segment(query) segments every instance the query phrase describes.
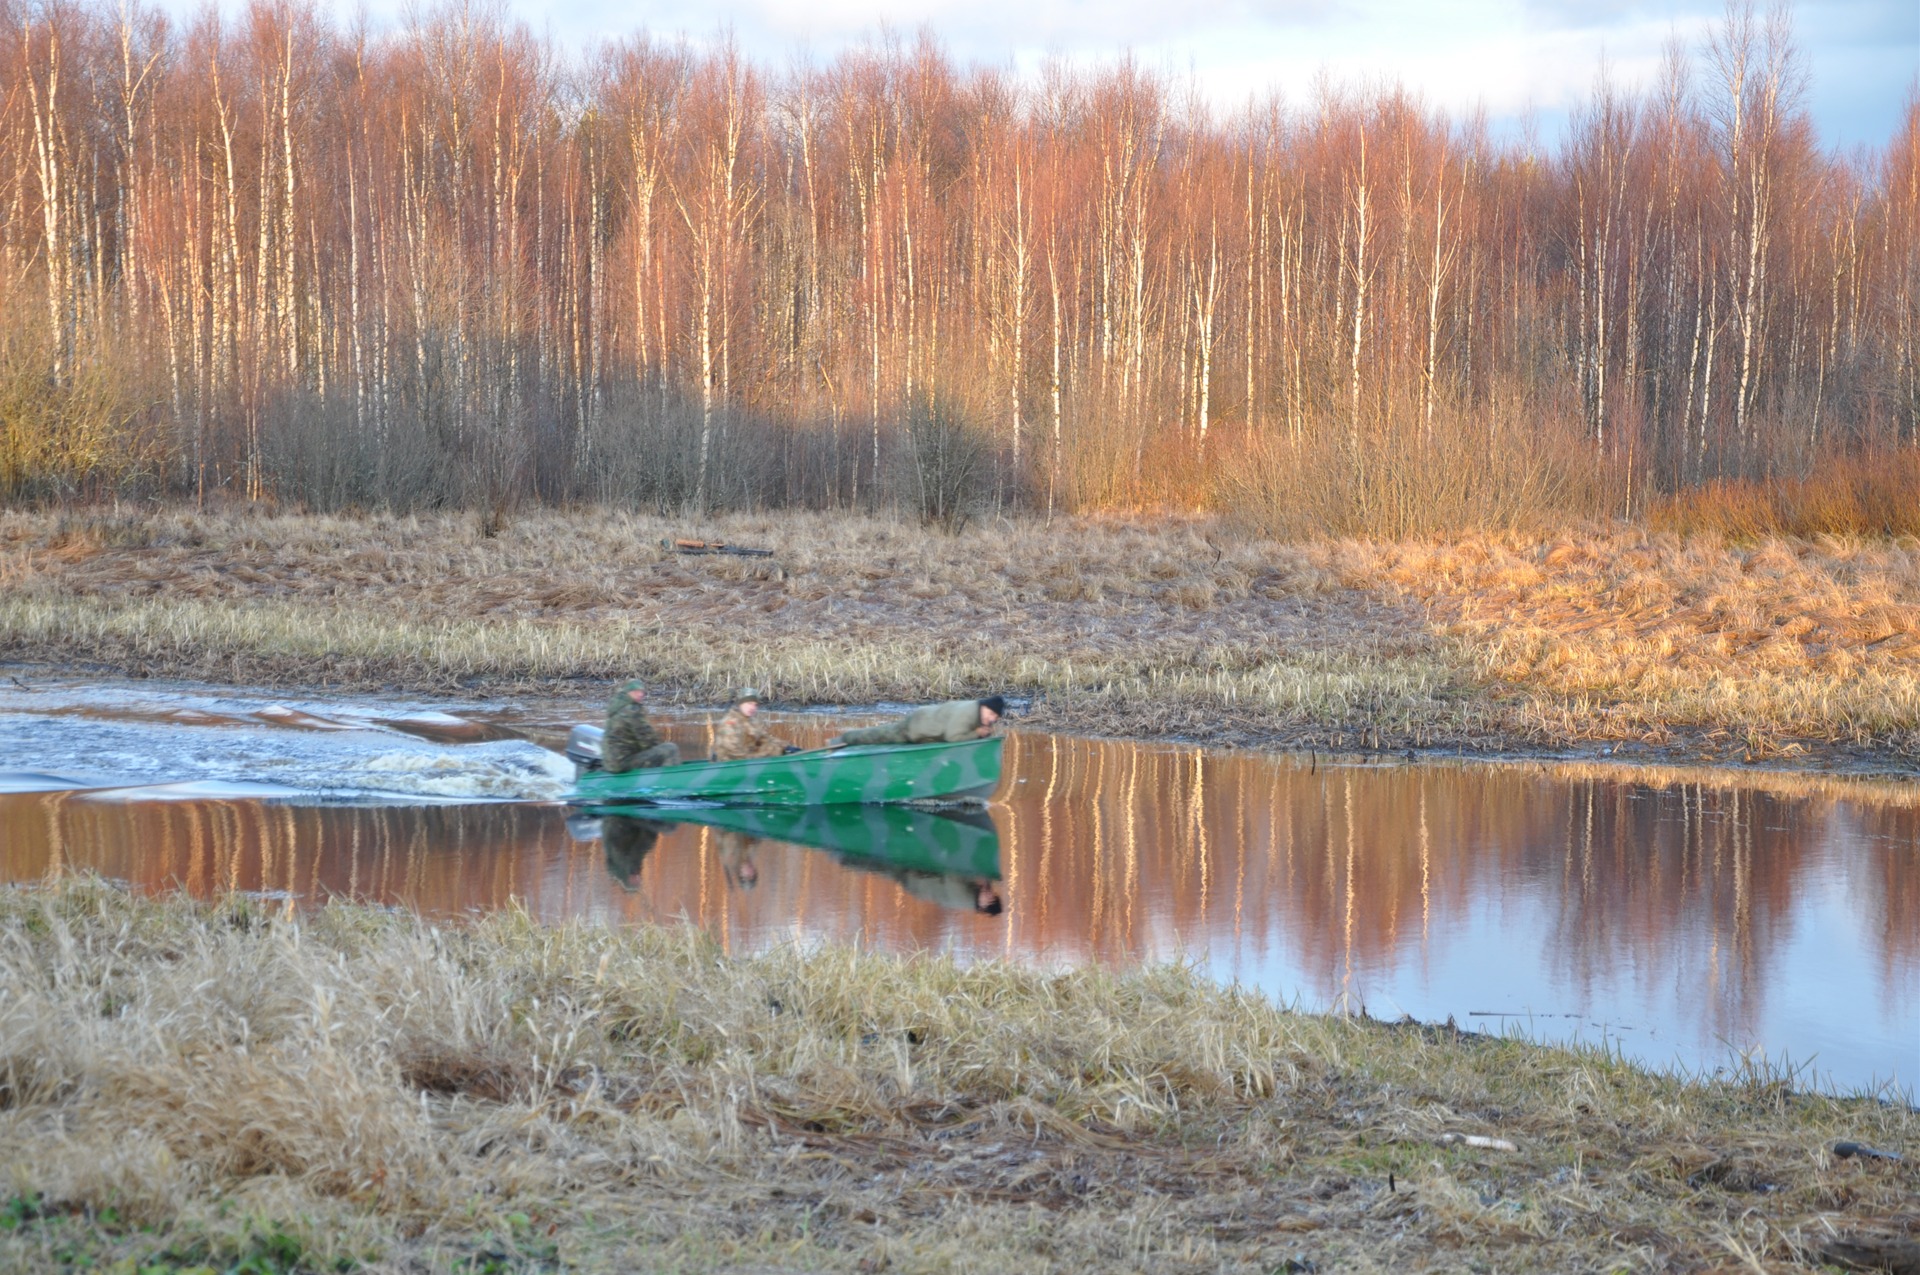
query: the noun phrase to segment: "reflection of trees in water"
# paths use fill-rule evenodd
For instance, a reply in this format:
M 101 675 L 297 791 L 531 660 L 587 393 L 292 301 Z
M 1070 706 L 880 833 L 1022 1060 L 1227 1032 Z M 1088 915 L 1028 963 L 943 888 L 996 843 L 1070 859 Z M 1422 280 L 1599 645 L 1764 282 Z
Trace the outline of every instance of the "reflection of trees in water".
M 1008 756 L 1019 782 L 997 812 L 1007 914 L 990 922 L 918 898 L 884 875 L 846 869 L 828 855 L 764 841 L 747 857 L 709 828 L 676 827 L 660 833 L 630 898 L 607 869 L 615 847 L 572 842 L 553 806 L 299 807 L 224 801 L 117 803 L 59 795 L 0 798 L 0 871 L 13 880 L 84 869 L 154 887 L 177 882 L 200 894 L 232 888 L 405 902 L 433 914 L 456 915 L 521 899 L 538 915 L 686 916 L 713 929 L 727 945 L 795 931 L 873 943 L 1116 958 L 1205 947 L 1239 965 L 1284 953 L 1321 979 L 1325 996 L 1423 957 L 1504 899 L 1532 900 L 1547 917 L 1544 931 L 1514 935 L 1515 959 L 1550 962 L 1558 979 L 1580 994 L 1632 967 L 1645 994 L 1697 979 L 1714 1026 L 1732 1026 L 1756 1013 L 1803 892 L 1844 871 L 1850 918 L 1879 954 L 1889 1004 L 1920 966 L 1920 809 L 1842 801 L 1817 784 L 1771 793 L 1707 785 L 1701 777 L 1616 770 L 1431 766 L 1315 767 L 1253 756 L 1016 735 Z M 728 887 L 750 857 L 762 882 L 751 892 Z
M 1283 944 L 1335 999 L 1354 981 L 1421 958 L 1430 937 L 1477 921 L 1508 922 L 1494 907 L 1531 899 L 1546 906 L 1547 930 L 1514 933 L 1515 959 L 1552 962 L 1556 973 L 1580 994 L 1630 967 L 1646 992 L 1697 977 L 1716 1031 L 1752 1019 L 1776 957 L 1789 943 L 1794 904 L 1837 860 L 1885 884 L 1859 916 L 1879 943 L 1890 986 L 1920 958 L 1920 867 L 1912 859 L 1920 816 L 1912 807 L 1863 806 L 1834 798 L 1830 783 L 1777 793 L 1707 785 L 1695 774 L 1593 768 L 1570 776 L 1556 768 L 1420 766 L 1316 767 L 1251 756 L 1021 737 L 1020 774 L 1005 822 L 1009 882 L 1023 945 L 1116 956 L 1168 950 L 1173 938 L 1254 964 Z M 1854 850 L 1854 823 L 1871 830 L 1863 854 Z
M 1920 964 L 1920 814 L 1910 809 L 1863 807 L 1846 811 L 1852 835 L 1864 841 L 1868 866 L 1856 878 L 1850 900 L 1862 926 L 1877 938 L 1882 960 L 1883 997 L 1890 1000 L 1897 994 L 1902 967 L 1909 971 Z
M 201 896 L 226 890 L 284 891 L 306 898 L 347 897 L 378 902 L 408 901 L 430 912 L 448 914 L 501 905 L 510 897 L 526 897 L 540 885 L 539 870 L 564 855 L 571 844 L 556 808 L 505 804 L 403 807 L 319 807 L 218 800 L 135 802 L 62 799 L 10 799 L 0 804 L 0 871 L 9 879 L 33 879 L 54 871 L 90 871 L 152 889 L 177 885 Z
M 58 793 L 0 797 L 0 879 L 25 881 L 89 871 L 151 890 L 180 886 L 201 897 L 230 890 L 280 892 L 311 902 L 337 897 L 407 905 L 434 916 L 460 916 L 518 901 L 548 920 L 585 914 L 632 919 L 687 918 L 713 929 L 724 946 L 802 927 L 813 934 L 898 946 L 938 946 L 957 924 L 951 906 L 959 898 L 972 914 L 979 883 L 961 882 L 965 896 L 927 889 L 917 875 L 906 886 L 891 876 L 841 867 L 832 855 L 709 828 L 614 817 L 599 821 L 599 840 L 576 842 L 557 807 L 498 804 L 465 806 L 315 807 L 226 800 L 100 801 Z
M 1677 980 L 1696 981 L 1713 1032 L 1730 1037 L 1757 1017 L 1767 985 L 1770 960 L 1790 942 L 1795 883 L 1831 814 L 1802 801 L 1746 791 L 1689 785 L 1663 791 L 1632 783 L 1583 780 L 1568 793 L 1568 818 L 1554 926 L 1546 937 L 1546 954 L 1582 995 L 1625 969 L 1636 971 L 1643 999 L 1651 1000 Z

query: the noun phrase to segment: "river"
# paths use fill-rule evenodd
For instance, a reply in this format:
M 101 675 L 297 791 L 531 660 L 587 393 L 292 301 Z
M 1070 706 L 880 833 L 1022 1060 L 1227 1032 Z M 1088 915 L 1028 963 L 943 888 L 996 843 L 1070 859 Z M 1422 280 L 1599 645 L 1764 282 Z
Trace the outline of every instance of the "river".
M 572 772 L 551 749 L 595 706 L 253 693 L 181 686 L 46 681 L 0 691 L 0 877 L 24 883 L 90 871 L 146 889 L 253 892 L 293 910 L 340 896 L 454 918 L 518 903 L 540 919 L 699 924 L 730 952 L 782 942 L 830 940 L 1045 965 L 1180 958 L 1293 1005 L 1601 1043 L 1641 1062 L 1713 1073 L 1749 1056 L 1799 1068 L 1799 1085 L 1852 1091 L 1880 1086 L 1910 1098 L 1920 1069 L 1920 783 L 1731 770 L 1670 770 L 1539 762 L 1355 761 L 1012 733 L 1000 796 L 972 819 L 892 814 L 787 833 L 806 845 L 698 823 L 615 824 L 574 816 L 559 802 Z M 818 744 L 845 719 L 769 713 L 766 721 L 794 743 Z M 690 755 L 704 753 L 716 714 L 661 719 Z

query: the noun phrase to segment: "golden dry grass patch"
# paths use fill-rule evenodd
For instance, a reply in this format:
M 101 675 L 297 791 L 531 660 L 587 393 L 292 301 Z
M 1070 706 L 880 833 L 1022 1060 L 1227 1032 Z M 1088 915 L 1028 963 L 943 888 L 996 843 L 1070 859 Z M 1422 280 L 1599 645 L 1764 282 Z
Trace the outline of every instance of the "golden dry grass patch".
M 1654 736 L 1677 727 L 1702 727 L 1751 736 L 1756 746 L 1791 737 L 1912 743 L 1920 718 L 1920 541 L 1770 540 L 1743 546 L 1708 537 L 1621 533 L 1541 540 L 1479 537 L 1470 541 L 1380 547 L 1375 560 L 1378 574 L 1427 603 L 1444 632 L 1463 638 L 1487 676 L 1527 694 L 1526 711 L 1549 736 Z
M 96 1260 L 246 1253 L 262 1232 L 285 1236 L 308 1270 L 497 1264 L 499 1269 L 1051 1270 L 1065 1259 L 1128 1271 L 1269 1271 L 1297 1259 L 1328 1269 L 1606 1270 L 1625 1253 L 1644 1268 L 1695 1269 L 1739 1243 L 1768 1269 L 1807 1269 L 1835 1236 L 1870 1239 L 1912 1228 L 1913 1165 L 1835 1157 L 1841 1138 L 1911 1153 L 1920 1116 L 1874 1098 L 1797 1094 L 1788 1076 L 1751 1069 L 1725 1080 L 1691 1081 L 1630 1066 L 1601 1051 L 1567 1051 L 1425 1027 L 1298 1015 L 1180 968 L 1043 970 L 821 948 L 729 955 L 692 928 L 545 926 L 510 912 L 449 929 L 400 913 L 341 905 L 302 915 L 242 897 L 204 904 L 79 882 L 0 892 L 0 1151 L 16 1225 L 0 1228 L 0 1264 L 32 1264 L 63 1244 Z M 1470 1146 L 1467 1136 L 1510 1141 L 1513 1150 Z
M 1775 758 L 1826 745 L 1893 759 L 1920 756 L 1920 541 L 1820 539 L 1742 542 L 1615 529 L 1390 542 L 1264 542 L 1207 519 L 1004 521 L 949 535 L 883 520 L 804 513 L 731 517 L 696 526 L 620 511 L 533 511 L 495 526 L 468 515 L 266 516 L 139 511 L 52 514 L 0 513 L 0 640 L 13 659 L 106 661 L 139 672 L 254 680 L 442 687 L 467 681 L 548 685 L 642 673 L 701 700 L 749 679 L 787 702 L 855 704 L 1002 690 L 1037 697 L 1031 723 L 1055 729 L 1335 747 L 1535 748 L 1623 740 L 1717 757 Z M 774 549 L 773 559 L 678 556 L 661 543 L 684 533 Z

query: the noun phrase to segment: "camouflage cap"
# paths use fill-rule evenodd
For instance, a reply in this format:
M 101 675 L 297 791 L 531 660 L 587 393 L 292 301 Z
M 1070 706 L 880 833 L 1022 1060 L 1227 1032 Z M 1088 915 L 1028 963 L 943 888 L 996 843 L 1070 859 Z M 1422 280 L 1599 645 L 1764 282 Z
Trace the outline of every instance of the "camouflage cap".
M 736 702 L 758 701 L 760 697 L 758 689 L 750 685 L 740 687 L 736 695 Z
M 643 679 L 630 679 L 622 684 L 617 690 L 622 693 L 636 691 L 640 691 L 644 692 L 646 688 Z

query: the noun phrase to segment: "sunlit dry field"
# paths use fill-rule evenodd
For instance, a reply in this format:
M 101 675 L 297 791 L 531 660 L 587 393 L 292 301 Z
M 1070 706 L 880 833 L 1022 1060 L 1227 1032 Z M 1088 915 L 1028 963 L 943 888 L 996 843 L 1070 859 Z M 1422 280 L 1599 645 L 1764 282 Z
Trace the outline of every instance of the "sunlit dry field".
M 1580 749 L 1673 759 L 1768 760 L 1806 756 L 1909 764 L 1920 755 L 1920 541 L 1822 538 L 1747 542 L 1614 530 L 1400 542 L 1266 542 L 1211 521 L 1000 521 L 948 535 L 886 520 L 811 514 L 736 516 L 699 523 L 617 512 L 533 512 L 493 527 L 472 515 L 334 517 L 115 511 L 54 514 L 0 514 L 0 659 L 242 683 L 546 692 L 597 700 L 607 679 L 639 673 L 682 702 L 713 703 L 742 680 L 762 685 L 772 703 L 853 705 L 1003 691 L 1032 698 L 1025 724 L 1084 732 L 1333 748 Z M 772 558 L 678 555 L 662 543 L 685 535 L 772 549 Z
M 814 948 L 733 958 L 693 928 L 544 927 L 511 913 L 448 930 L 393 911 L 338 905 L 298 918 L 255 900 L 146 899 L 84 880 L 0 895 L 0 1268 L 245 1266 L 247 1270 L 1059 1270 L 1063 1264 L 1114 1271 L 1795 1270 L 1843 1260 L 1894 1262 L 1913 1252 L 1920 1116 L 1880 1097 L 1810 1097 L 1764 1069 L 1695 1082 L 1646 1072 L 1601 1052 L 1572 1052 L 1428 1027 L 1294 1014 L 1181 969 L 1047 972 Z M 1907 1155 L 1904 1163 L 1835 1149 L 1846 1142 Z

